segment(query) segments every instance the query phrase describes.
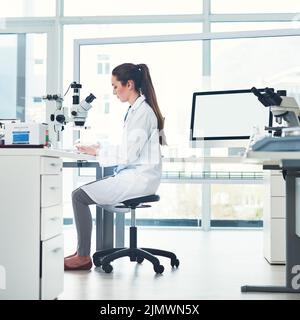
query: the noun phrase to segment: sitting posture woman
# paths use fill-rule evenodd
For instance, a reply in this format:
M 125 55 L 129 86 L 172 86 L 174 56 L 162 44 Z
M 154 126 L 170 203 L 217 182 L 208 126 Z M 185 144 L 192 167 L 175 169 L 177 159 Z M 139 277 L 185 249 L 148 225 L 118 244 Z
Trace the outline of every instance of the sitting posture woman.
M 65 258 L 64 262 L 65 270 L 89 270 L 92 266 L 92 261 L 90 255 L 92 224 L 92 219 L 89 205 L 96 204 L 108 208 L 128 199 L 154 194 L 159 187 L 161 175 L 161 163 L 160 144 L 165 144 L 163 132 L 164 121 L 158 105 L 148 67 L 144 64 L 123 63 L 112 70 L 112 79 L 113 93 L 123 102 L 128 102 L 130 105 L 124 120 L 122 143 L 119 147 L 113 147 L 102 148 L 98 145 L 86 146 L 76 146 L 80 152 L 98 156 L 100 164 L 107 163 L 107 158 L 113 159 L 117 165 L 114 175 L 110 177 L 84 185 L 72 192 L 72 201 L 77 233 L 78 244 L 76 253 Z

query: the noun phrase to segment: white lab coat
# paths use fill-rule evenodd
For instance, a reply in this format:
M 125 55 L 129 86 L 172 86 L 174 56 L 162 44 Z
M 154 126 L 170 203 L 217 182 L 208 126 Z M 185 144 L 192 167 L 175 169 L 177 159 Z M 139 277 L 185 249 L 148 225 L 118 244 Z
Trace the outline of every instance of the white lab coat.
M 99 162 L 101 166 L 109 166 L 118 165 L 115 175 L 80 187 L 87 193 L 89 197 L 99 205 L 110 211 L 123 211 L 114 209 L 115 205 L 125 200 L 132 198 L 155 194 L 160 183 L 162 167 L 159 140 L 158 122 L 153 110 L 145 100 L 145 96 L 140 96 L 130 108 L 125 121 L 122 139 L 122 144 L 119 146 L 109 146 L 105 148 L 100 148 L 99 155 Z

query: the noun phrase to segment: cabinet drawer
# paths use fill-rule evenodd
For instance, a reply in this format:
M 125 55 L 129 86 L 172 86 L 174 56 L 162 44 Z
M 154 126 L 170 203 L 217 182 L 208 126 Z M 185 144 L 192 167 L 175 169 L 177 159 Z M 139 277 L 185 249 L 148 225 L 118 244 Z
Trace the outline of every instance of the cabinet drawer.
M 271 200 L 271 217 L 274 218 L 285 218 L 286 216 L 286 197 L 271 197 L 270 202 Z
M 41 174 L 60 174 L 62 170 L 62 161 L 60 158 L 50 157 L 41 157 Z
M 285 190 L 285 182 L 282 176 L 278 176 L 274 175 L 276 176 L 272 176 L 270 182 L 271 193 L 271 197 L 274 196 L 280 196 L 284 197 L 286 193 Z
M 62 175 L 43 175 L 45 176 L 41 176 L 41 206 L 44 207 L 59 205 L 62 203 Z
M 57 206 L 53 206 L 41 209 L 41 240 L 46 240 L 51 238 L 62 233 L 63 229 L 63 220 L 62 207 L 63 206 L 59 205 Z
M 286 221 L 287 220 L 278 218 L 279 219 L 271 219 L 270 227 L 271 229 L 271 240 L 270 238 L 271 244 L 271 261 L 269 262 L 276 264 L 280 264 L 285 263 L 286 251 Z
M 64 273 L 64 263 L 63 236 L 62 234 L 49 240 L 42 242 L 42 263 L 41 286 L 41 299 L 47 299 L 45 300 L 55 299 L 63 291 Z

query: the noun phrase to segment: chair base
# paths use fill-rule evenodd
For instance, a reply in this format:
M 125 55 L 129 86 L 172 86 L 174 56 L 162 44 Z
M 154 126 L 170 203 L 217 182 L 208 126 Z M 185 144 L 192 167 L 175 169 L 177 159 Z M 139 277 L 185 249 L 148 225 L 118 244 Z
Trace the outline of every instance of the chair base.
M 135 262 L 142 263 L 144 259 L 148 260 L 152 263 L 155 272 L 161 274 L 164 270 L 164 266 L 160 264 L 160 262 L 158 258 L 153 255 L 156 255 L 166 257 L 171 259 L 171 267 L 179 267 L 179 261 L 174 253 L 167 251 L 158 249 L 148 248 L 113 248 L 111 249 L 101 250 L 94 253 L 93 258 L 93 262 L 96 267 L 102 266 L 102 268 L 106 273 L 110 273 L 113 269 L 112 265 L 109 263 L 117 259 L 128 256 L 131 261 Z

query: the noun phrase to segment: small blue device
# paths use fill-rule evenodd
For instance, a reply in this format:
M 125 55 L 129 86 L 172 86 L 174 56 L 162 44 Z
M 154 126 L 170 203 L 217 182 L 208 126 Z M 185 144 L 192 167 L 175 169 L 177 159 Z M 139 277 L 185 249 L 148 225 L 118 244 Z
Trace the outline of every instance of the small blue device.
M 13 144 L 29 144 L 29 131 L 13 131 Z

